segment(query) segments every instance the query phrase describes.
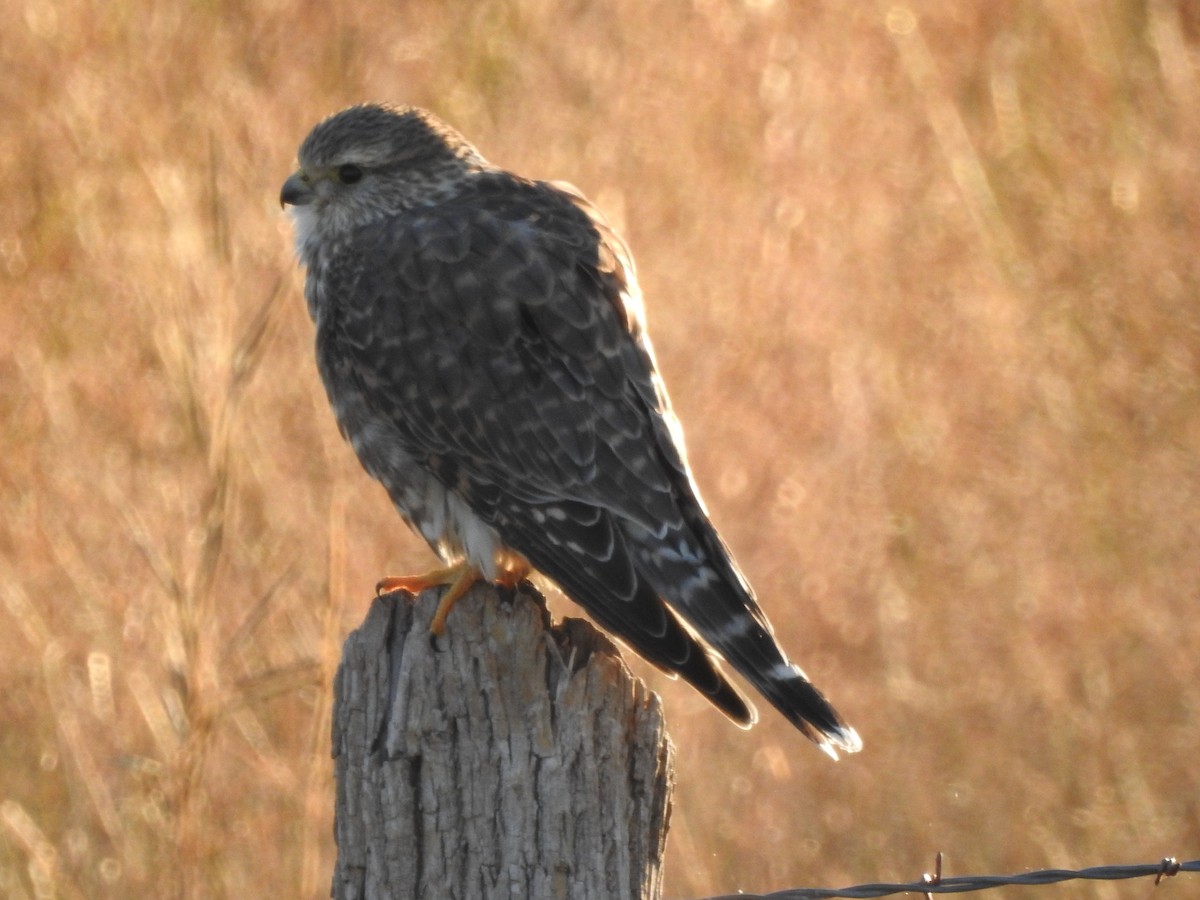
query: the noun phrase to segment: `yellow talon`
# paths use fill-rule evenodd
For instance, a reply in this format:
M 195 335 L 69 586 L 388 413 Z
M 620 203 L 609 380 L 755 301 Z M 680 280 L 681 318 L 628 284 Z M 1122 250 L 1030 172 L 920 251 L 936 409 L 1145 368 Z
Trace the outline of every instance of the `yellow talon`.
M 451 565 L 434 569 L 420 575 L 406 576 L 387 576 L 378 581 L 376 587 L 376 596 L 396 591 L 403 591 L 414 596 L 432 587 L 450 586 L 440 599 L 430 626 L 431 633 L 440 637 L 444 632 L 447 617 L 453 607 L 482 576 L 479 569 L 464 559 Z M 502 550 L 496 554 L 497 584 L 511 589 L 530 574 L 531 568 L 528 562 L 517 554 Z
M 495 558 L 497 573 L 496 583 L 508 589 L 512 589 L 529 576 L 532 570 L 529 562 L 519 555 L 507 550 L 501 550 L 496 553 Z

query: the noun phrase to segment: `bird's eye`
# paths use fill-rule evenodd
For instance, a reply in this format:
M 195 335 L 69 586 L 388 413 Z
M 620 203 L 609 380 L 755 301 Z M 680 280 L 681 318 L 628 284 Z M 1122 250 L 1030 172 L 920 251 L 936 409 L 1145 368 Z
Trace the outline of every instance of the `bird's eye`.
M 361 180 L 363 176 L 363 171 L 359 166 L 351 164 L 344 164 L 339 167 L 337 171 L 338 179 L 344 184 L 354 184 Z

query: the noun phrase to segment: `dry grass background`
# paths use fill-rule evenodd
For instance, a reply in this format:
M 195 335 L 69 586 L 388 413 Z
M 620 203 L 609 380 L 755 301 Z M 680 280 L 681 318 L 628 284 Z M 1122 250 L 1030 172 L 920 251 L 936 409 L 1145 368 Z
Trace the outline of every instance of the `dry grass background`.
M 1200 105 L 1200 5 L 1193 0 L 885 4 L 771 0 L 593 4 L 579 0 L 362 4 L 14 0 L 0 7 L 0 330 L 0 492 L 0 896 L 23 897 L 326 897 L 332 856 L 327 696 L 342 637 L 364 614 L 375 578 L 429 561 L 342 445 L 316 379 L 289 232 L 275 199 L 299 141 L 318 117 L 373 97 L 429 105 L 458 126 L 494 160 L 529 175 L 572 179 L 620 222 L 637 255 L 656 343 L 709 503 L 791 650 L 865 736 L 864 753 L 833 766 L 772 714 L 749 734 L 732 728 L 688 691 L 660 680 L 680 766 L 666 878 L 671 897 L 916 877 L 942 848 L 954 874 L 1200 856 Z M 1055 888 L 1055 897 L 1144 897 L 1145 887 Z

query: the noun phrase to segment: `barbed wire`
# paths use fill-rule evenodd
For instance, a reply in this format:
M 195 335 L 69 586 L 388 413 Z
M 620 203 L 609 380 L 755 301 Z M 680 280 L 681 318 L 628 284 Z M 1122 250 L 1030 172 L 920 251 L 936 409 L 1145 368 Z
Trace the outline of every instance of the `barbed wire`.
M 723 895 L 705 900 L 819 900 L 876 898 L 905 893 L 931 895 L 980 891 L 1003 886 L 1031 886 L 1051 884 L 1073 880 L 1120 880 L 1154 876 L 1156 885 L 1165 877 L 1171 877 L 1183 872 L 1200 873 L 1200 859 L 1181 863 L 1173 857 L 1163 858 L 1159 863 L 1092 867 L 1078 870 L 1048 869 L 1007 876 L 968 876 L 946 877 L 941 874 L 942 855 L 939 851 L 934 875 L 924 874 L 922 881 L 911 883 L 875 883 L 837 889 L 799 888 L 764 894 L 749 894 Z

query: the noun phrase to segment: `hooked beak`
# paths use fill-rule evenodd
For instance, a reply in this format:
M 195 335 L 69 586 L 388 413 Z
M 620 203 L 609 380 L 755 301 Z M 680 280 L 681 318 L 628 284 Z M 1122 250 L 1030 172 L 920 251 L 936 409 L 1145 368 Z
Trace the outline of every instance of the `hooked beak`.
M 288 205 L 303 206 L 312 202 L 315 198 L 315 193 L 309 181 L 308 177 L 303 170 L 299 170 L 288 177 L 283 184 L 280 194 L 280 201 L 281 207 Z

